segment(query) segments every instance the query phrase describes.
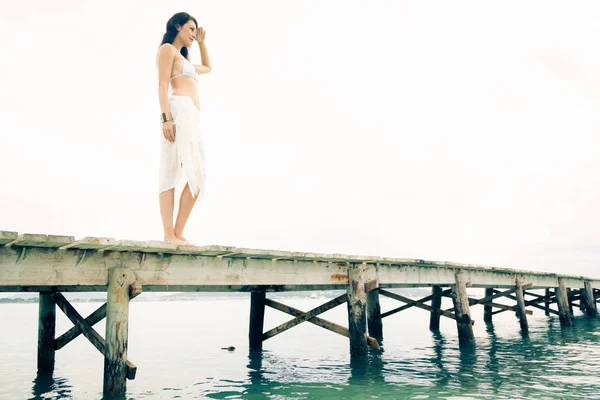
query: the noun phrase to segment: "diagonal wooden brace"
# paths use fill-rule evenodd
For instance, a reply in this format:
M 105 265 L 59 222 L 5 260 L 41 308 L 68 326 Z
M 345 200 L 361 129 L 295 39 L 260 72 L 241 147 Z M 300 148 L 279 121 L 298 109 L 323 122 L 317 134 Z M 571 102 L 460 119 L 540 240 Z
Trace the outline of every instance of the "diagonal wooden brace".
M 379 289 L 380 294 L 403 302 L 409 304 L 414 304 L 415 307 L 423 309 L 428 311 L 437 313 L 448 318 L 456 320 L 455 314 L 450 312 L 432 307 L 428 305 L 416 302 L 411 299 L 383 289 Z M 471 324 L 475 323 L 471 320 Z
M 349 337 L 349 329 L 338 324 L 316 317 L 306 320 L 308 322 L 341 335 L 345 337 Z M 296 317 L 304 316 L 306 313 L 300 310 L 267 298 L 265 301 L 265 305 Z M 367 344 L 377 350 L 381 350 L 379 344 L 375 338 L 367 336 Z
M 76 323 L 75 326 L 55 340 L 55 350 L 59 350 L 65 346 L 80 335 L 83 333 L 81 329 Z M 106 317 L 106 302 L 104 304 L 87 317 L 84 321 L 91 327 L 102 320 Z
M 76 338 L 82 333 L 81 329 L 76 325 L 68 331 L 55 340 L 55 350 L 59 350 Z M 106 316 L 106 311 L 107 303 L 104 304 L 87 317 L 85 321 L 90 327 L 103 320 Z M 130 298 L 133 299 L 142 293 L 142 287 L 140 282 L 137 280 L 130 286 Z
M 414 300 L 402 306 L 392 310 L 386 312 L 381 315 L 381 318 L 383 318 L 412 307 L 419 303 L 423 303 L 426 301 L 432 300 L 435 297 L 440 296 L 444 296 L 452 292 L 451 288 L 438 293 L 430 295 L 418 300 Z
M 489 304 L 493 307 L 502 308 L 504 309 L 504 305 L 491 302 L 495 299 L 501 297 L 506 297 L 517 290 L 517 288 L 511 288 L 502 292 L 494 290 L 494 294 L 477 300 L 469 297 L 469 305 L 485 304 Z M 525 289 L 531 288 L 533 284 L 527 284 L 522 286 Z M 450 311 L 453 309 L 449 309 L 445 311 Z
M 86 321 L 67 300 L 61 293 L 56 293 L 56 303 L 59 307 L 71 321 L 90 342 L 104 355 L 105 349 L 105 341 Z M 134 364 L 127 360 L 127 378 L 131 380 L 135 379 L 137 368 Z
M 263 341 L 275 336 L 303 322 L 311 319 L 318 315 L 327 311 L 347 301 L 347 294 L 344 294 L 333 299 L 322 305 L 300 315 L 293 319 L 268 331 L 263 334 Z
M 349 338 L 349 333 L 348 328 L 342 326 L 328 321 L 315 316 L 307 321 L 308 322 L 344 336 Z M 267 298 L 265 301 L 265 305 L 280 311 L 296 317 L 304 316 L 306 313 L 290 306 L 285 305 L 276 301 Z

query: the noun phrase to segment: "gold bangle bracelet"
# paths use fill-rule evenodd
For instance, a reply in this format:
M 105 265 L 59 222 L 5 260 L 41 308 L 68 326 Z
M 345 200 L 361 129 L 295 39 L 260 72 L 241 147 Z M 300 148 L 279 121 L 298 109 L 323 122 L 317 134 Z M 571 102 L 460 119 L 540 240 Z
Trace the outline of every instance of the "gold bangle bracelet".
M 166 112 L 168 113 L 162 113 L 161 116 L 161 120 L 163 123 L 168 121 L 173 120 L 173 118 L 171 112 Z

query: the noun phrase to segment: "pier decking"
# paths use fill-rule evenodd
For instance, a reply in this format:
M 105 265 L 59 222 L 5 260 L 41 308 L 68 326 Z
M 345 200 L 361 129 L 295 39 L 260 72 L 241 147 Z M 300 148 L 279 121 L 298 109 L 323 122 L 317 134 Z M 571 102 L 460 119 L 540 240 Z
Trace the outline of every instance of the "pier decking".
M 591 318 L 597 315 L 596 302 L 600 294 L 600 279 L 577 276 L 412 259 L 310 253 L 238 248 L 227 246 L 177 246 L 170 243 L 123 240 L 89 237 L 77 240 L 73 237 L 0 231 L 0 292 L 40 292 L 40 306 L 38 357 L 38 372 L 47 373 L 53 371 L 55 352 L 82 333 L 105 356 L 104 393 L 108 396 L 125 394 L 126 379 L 134 379 L 137 369 L 127 358 L 128 302 L 142 292 L 231 291 L 251 293 L 249 338 L 250 348 L 261 349 L 264 341 L 305 321 L 315 324 L 349 338 L 350 351 L 353 356 L 365 355 L 369 346 L 378 349 L 383 330 L 382 319 L 411 307 L 418 307 L 431 313 L 429 329 L 438 330 L 440 316 L 456 320 L 461 345 L 474 345 L 470 306 L 483 305 L 485 323 L 491 323 L 493 314 L 508 311 L 516 312 L 523 335 L 528 333 L 527 316 L 533 308 L 559 316 L 562 326 L 572 325 L 572 308 L 575 301 Z M 266 293 L 278 291 L 324 290 L 343 289 L 346 293 L 312 310 L 305 312 L 269 299 Z M 60 293 L 73 292 L 107 291 L 107 302 L 85 319 Z M 264 307 L 271 307 L 292 315 L 294 319 L 263 333 Z M 348 328 L 319 318 L 319 314 L 344 303 L 348 306 Z M 411 299 L 385 289 L 402 287 L 432 287 L 432 294 L 422 299 Z M 68 317 L 75 326 L 59 338 L 55 337 L 56 304 Z M 400 301 L 404 305 L 382 314 L 378 303 L 380 294 Z M 470 298 L 466 287 L 485 288 L 485 298 Z M 105 337 L 100 336 L 92 327 L 103 318 L 107 318 Z M 441 297 L 450 297 L 455 307 L 445 310 L 441 309 Z M 501 297 L 515 301 L 514 306 L 494 302 Z M 543 294 L 533 293 L 534 289 L 544 289 Z

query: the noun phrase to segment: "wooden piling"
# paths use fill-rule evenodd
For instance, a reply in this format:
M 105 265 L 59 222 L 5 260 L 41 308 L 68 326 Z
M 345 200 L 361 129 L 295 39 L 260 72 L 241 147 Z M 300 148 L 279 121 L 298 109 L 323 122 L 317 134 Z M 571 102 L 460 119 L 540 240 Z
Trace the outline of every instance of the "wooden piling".
M 55 350 L 54 345 L 56 321 L 56 293 L 52 292 L 39 292 L 39 309 L 38 332 L 38 353 L 37 364 L 38 374 L 43 375 L 52 375 L 55 363 Z
M 550 315 L 550 289 L 548 288 L 545 289 L 544 303 L 544 307 L 545 315 L 548 316 Z
M 567 288 L 567 295 L 568 301 L 569 311 L 572 317 L 574 315 L 573 308 L 573 302 L 574 294 L 571 288 Z
M 350 345 L 350 352 L 352 356 L 361 356 L 367 354 L 366 321 L 366 296 L 364 286 L 364 267 L 359 265 L 348 267 L 348 286 L 347 290 L 348 296 L 347 306 L 348 310 L 348 321 Z
M 383 338 L 382 327 L 382 321 L 380 304 L 378 286 L 379 286 L 377 282 L 377 288 L 371 290 L 367 293 L 366 298 L 367 321 L 368 331 L 370 336 L 380 340 Z
M 128 325 L 129 307 L 130 294 L 129 290 L 130 286 L 134 281 L 135 277 L 131 271 L 124 268 L 109 268 L 108 273 L 107 308 L 105 344 L 104 375 L 103 392 L 105 397 L 115 397 L 124 396 L 126 391 L 127 362 Z
M 475 342 L 471 321 L 468 296 L 466 286 L 467 288 L 467 281 L 464 273 L 460 270 L 455 273 L 455 284 L 453 296 L 452 295 L 456 315 L 457 327 L 459 339 L 459 343 L 462 345 L 473 345 Z
M 517 306 L 516 315 L 519 320 L 522 334 L 524 335 L 528 335 L 528 324 L 525 303 L 523 291 L 522 284 L 521 280 L 517 279 L 516 284 L 517 289 L 515 293 L 517 301 Z
M 585 288 L 580 288 L 579 291 L 580 296 L 579 297 L 579 308 L 582 313 L 586 312 L 586 303 L 585 299 L 586 293 L 586 288 L 584 287 Z
M 440 286 L 434 285 L 432 288 L 432 295 L 434 296 L 431 301 L 431 307 L 437 309 L 441 309 L 442 301 L 442 295 L 441 297 L 442 289 Z M 430 331 L 438 331 L 440 324 L 440 313 L 431 310 L 430 315 Z
M 557 301 L 559 312 L 559 317 L 561 326 L 572 326 L 572 316 L 569 310 L 569 304 L 567 290 L 563 278 L 558 278 L 559 286 L 555 288 L 555 294 Z
M 591 282 L 587 281 L 585 283 L 585 287 L 586 288 L 582 289 L 582 294 L 580 302 L 584 304 L 586 312 L 588 316 L 593 317 L 597 316 L 597 309 L 595 297 L 594 290 L 591 285 Z
M 265 308 L 266 296 L 266 291 L 255 291 L 251 293 L 250 317 L 249 328 L 249 348 L 252 350 L 262 350 Z
M 488 323 L 492 323 L 492 316 L 493 308 L 491 304 L 487 303 L 488 304 L 484 304 L 484 322 Z M 489 297 L 493 296 L 494 292 L 494 288 L 486 288 L 485 291 L 485 296 L 483 297 Z

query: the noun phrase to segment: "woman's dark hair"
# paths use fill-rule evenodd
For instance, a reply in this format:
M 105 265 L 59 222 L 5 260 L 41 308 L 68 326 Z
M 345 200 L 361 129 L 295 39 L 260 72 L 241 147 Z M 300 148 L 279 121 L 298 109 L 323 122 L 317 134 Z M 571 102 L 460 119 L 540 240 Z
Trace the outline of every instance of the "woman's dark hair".
M 193 20 L 197 29 L 198 25 L 197 20 L 189 14 L 185 12 L 181 12 L 173 15 L 168 21 L 166 25 L 166 31 L 164 35 L 162 40 L 161 45 L 168 43 L 172 44 L 176 37 L 178 33 L 177 27 L 185 25 L 188 21 Z M 181 53 L 187 60 L 188 56 L 188 48 L 184 46 L 181 49 Z

